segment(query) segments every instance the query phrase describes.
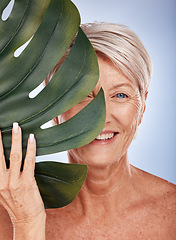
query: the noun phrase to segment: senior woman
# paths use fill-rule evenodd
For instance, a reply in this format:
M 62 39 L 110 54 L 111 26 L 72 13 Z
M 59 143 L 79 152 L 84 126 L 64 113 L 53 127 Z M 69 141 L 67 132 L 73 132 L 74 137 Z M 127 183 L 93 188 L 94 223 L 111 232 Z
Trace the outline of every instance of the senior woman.
M 86 180 L 78 195 L 72 203 L 62 208 L 45 210 L 34 178 L 35 152 L 35 138 L 31 134 L 29 138 L 24 170 L 20 175 L 21 153 L 21 129 L 15 122 L 12 133 L 11 166 L 8 171 L 5 166 L 2 143 L 0 147 L 1 155 L 0 161 L 1 183 L 0 199 L 1 203 L 0 226 L 0 240 L 12 239 L 12 234 L 16 240 L 34 239 L 41 240 L 71 240 L 94 240 L 137 239 L 174 240 L 176 235 L 176 226 L 175 222 L 176 212 L 176 190 L 175 185 L 139 169 L 129 164 L 127 152 L 130 145 L 142 120 L 152 71 L 152 66 L 150 57 L 136 34 L 126 27 L 117 24 L 95 23 L 82 26 L 97 54 L 100 72 L 99 81 L 93 91 L 81 102 L 60 116 L 54 121 L 64 122 L 77 113 L 95 97 L 102 86 L 104 91 L 106 103 L 106 121 L 102 133 L 94 140 L 85 146 L 74 149 L 68 151 L 68 158 L 70 163 L 88 164 L 88 172 Z M 54 71 L 58 70 L 59 64 Z

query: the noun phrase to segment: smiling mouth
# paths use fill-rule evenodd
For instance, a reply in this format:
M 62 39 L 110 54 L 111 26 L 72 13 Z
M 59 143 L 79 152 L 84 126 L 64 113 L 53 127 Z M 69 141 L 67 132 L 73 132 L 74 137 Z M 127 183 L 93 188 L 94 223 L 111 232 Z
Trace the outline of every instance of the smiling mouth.
M 113 138 L 117 133 L 118 132 L 113 132 L 109 133 L 102 133 L 95 138 L 95 139 L 100 141 L 103 140 L 108 140 Z

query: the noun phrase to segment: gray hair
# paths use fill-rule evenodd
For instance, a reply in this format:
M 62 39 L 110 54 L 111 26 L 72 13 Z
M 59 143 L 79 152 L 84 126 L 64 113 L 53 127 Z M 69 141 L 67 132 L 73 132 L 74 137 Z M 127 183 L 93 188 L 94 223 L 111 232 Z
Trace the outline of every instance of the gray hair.
M 100 23 L 94 22 L 96 23 L 92 23 L 82 24 L 81 27 L 84 32 L 87 36 L 97 54 L 102 54 L 109 58 L 122 73 L 127 77 L 137 82 L 139 86 L 139 90 L 141 94 L 145 93 L 148 89 L 151 80 L 152 72 L 152 63 L 150 57 L 147 52 L 142 43 L 136 34 L 126 26 L 117 24 L 105 23 Z

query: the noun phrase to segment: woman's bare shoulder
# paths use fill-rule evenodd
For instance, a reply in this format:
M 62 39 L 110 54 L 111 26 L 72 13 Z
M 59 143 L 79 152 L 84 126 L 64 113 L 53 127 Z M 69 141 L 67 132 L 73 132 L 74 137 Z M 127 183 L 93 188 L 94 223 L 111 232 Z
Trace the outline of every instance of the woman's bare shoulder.
M 8 239 L 12 239 L 12 235 L 13 231 L 12 224 L 9 216 L 7 212 L 3 207 L 4 206 L 0 205 L 0 240 Z
M 154 193 L 156 195 L 165 195 L 172 198 L 176 196 L 176 185 L 164 179 L 150 173 L 138 168 L 131 165 L 133 173 L 137 175 L 138 181 L 139 179 L 143 187 L 144 185 L 148 191 L 149 190 L 150 193 Z
M 140 186 L 142 190 L 146 197 L 146 198 L 150 198 L 156 205 L 162 209 L 162 211 L 170 215 L 170 218 L 172 215 L 175 219 L 176 217 L 176 185 L 166 180 L 154 175 L 140 169 L 133 166 L 132 165 L 133 170 L 137 175 L 138 182 L 140 182 Z
M 176 233 L 176 225 L 175 221 L 176 217 L 176 185 L 166 180 L 154 175 L 140 169 L 132 166 L 133 172 L 137 177 L 137 182 L 139 182 L 138 187 L 139 192 L 142 193 L 142 201 L 141 208 L 139 210 L 141 213 L 142 211 L 146 213 L 151 224 L 161 231 L 163 236 L 169 236 L 169 239 L 175 239 Z
M 156 204 L 158 208 L 160 207 L 163 211 L 168 213 L 176 218 L 176 185 L 166 180 L 154 175 L 140 169 L 133 166 L 132 165 L 133 173 L 137 176 L 137 180 L 139 188 L 145 198 L 154 203 L 154 207 Z

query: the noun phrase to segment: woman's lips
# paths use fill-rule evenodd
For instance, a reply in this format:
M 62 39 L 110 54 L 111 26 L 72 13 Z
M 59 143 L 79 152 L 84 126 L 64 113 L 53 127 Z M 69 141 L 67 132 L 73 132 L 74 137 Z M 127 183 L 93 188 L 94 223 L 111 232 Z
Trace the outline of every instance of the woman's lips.
M 97 137 L 100 138 L 105 138 L 109 136 L 109 137 L 112 136 L 113 133 L 113 137 L 106 139 L 95 139 L 91 142 L 89 143 L 92 144 L 98 144 L 102 145 L 109 144 L 113 143 L 119 133 L 117 132 L 111 132 L 107 131 L 109 132 L 105 131 L 107 132 L 103 132 Z

